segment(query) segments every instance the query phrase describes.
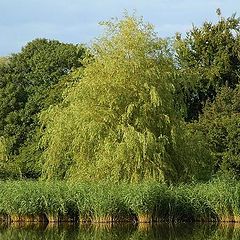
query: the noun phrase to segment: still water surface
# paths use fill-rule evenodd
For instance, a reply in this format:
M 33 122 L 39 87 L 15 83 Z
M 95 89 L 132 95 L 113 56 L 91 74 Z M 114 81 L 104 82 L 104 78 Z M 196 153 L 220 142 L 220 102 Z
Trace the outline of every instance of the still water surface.
M 130 225 L 108 225 L 104 224 L 72 226 L 70 225 L 35 225 L 28 225 L 12 224 L 8 226 L 0 223 L 0 240 L 91 240 L 95 239 L 100 240 L 154 240 L 158 239 L 163 240 L 233 240 L 240 240 L 240 225 L 234 224 L 215 225 L 211 224 L 174 224 L 176 225 L 163 224 L 149 225 L 151 224 Z

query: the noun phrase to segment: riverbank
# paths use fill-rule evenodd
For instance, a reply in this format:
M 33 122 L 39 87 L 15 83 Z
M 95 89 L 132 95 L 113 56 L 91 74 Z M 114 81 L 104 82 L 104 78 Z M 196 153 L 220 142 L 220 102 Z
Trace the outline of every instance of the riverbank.
M 116 185 L 108 182 L 92 183 L 45 182 L 27 181 L 4 181 L 0 182 L 0 221 L 13 222 L 88 222 L 90 223 L 113 222 L 194 222 L 198 221 L 205 222 L 240 222 L 240 183 L 236 181 L 224 181 L 216 180 L 211 182 L 176 186 L 169 186 L 153 182 L 148 182 L 136 184 L 130 184 L 124 183 Z

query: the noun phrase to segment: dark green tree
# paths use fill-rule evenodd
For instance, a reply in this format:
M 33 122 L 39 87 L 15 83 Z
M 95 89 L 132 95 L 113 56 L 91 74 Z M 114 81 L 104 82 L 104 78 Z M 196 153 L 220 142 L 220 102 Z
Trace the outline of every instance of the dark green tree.
M 199 121 L 192 124 L 195 130 L 200 132 L 205 135 L 215 161 L 215 172 L 221 171 L 227 173 L 229 173 L 239 178 L 240 174 L 240 86 L 237 86 L 234 90 L 228 87 L 223 87 L 217 94 L 216 98 L 211 104 L 210 100 L 206 105 L 201 116 L 200 115 Z
M 38 147 L 38 114 L 42 109 L 46 109 L 51 105 L 60 101 L 63 88 L 62 82 L 64 77 L 69 74 L 72 70 L 81 66 L 81 60 L 84 53 L 84 48 L 80 45 L 66 44 L 54 40 L 40 39 L 36 39 L 26 45 L 19 54 L 14 54 L 8 58 L 8 64 L 1 64 L 0 69 L 0 135 L 7 139 L 8 145 L 8 158 L 12 161 L 18 163 L 22 172 L 24 177 L 35 177 L 39 175 L 39 170 L 36 163 L 41 151 Z
M 184 92 L 185 100 L 187 107 L 187 113 L 186 120 L 190 121 L 198 118 L 207 100 L 213 101 L 219 88 L 226 86 L 233 88 L 239 83 L 240 65 L 240 20 L 234 15 L 226 19 L 222 17 L 219 8 L 217 12 L 220 20 L 214 24 L 210 22 L 206 22 L 200 27 L 195 27 L 183 38 L 179 35 L 177 35 L 175 45 L 177 61 L 177 64 L 184 80 L 180 86 L 179 92 Z

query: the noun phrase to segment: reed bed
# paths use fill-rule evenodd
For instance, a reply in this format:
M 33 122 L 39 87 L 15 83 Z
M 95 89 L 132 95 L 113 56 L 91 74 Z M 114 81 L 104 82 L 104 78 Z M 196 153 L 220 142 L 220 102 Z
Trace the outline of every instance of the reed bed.
M 179 222 L 212 221 L 240 222 L 240 182 L 232 180 L 214 180 L 213 182 L 173 186 L 169 186 L 155 182 L 146 182 L 134 184 L 120 183 L 122 184 L 114 184 L 109 182 L 87 183 L 50 182 L 36 181 L 0 181 L 0 221 L 24 222 L 104 222 Z

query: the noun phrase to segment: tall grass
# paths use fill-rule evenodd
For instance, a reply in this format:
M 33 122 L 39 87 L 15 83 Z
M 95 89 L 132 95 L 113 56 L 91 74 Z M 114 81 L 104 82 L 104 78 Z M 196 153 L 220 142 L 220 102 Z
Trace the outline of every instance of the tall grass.
M 85 222 L 124 222 L 128 221 L 139 222 L 157 222 L 164 221 L 168 222 L 191 221 L 240 221 L 240 183 L 236 181 L 216 180 L 211 182 L 176 186 L 169 186 L 155 182 L 146 182 L 135 184 L 122 183 L 117 185 L 109 182 L 89 183 L 47 182 L 21 181 L 0 181 L 0 219 L 7 221 L 44 221 L 57 222 L 62 221 Z

